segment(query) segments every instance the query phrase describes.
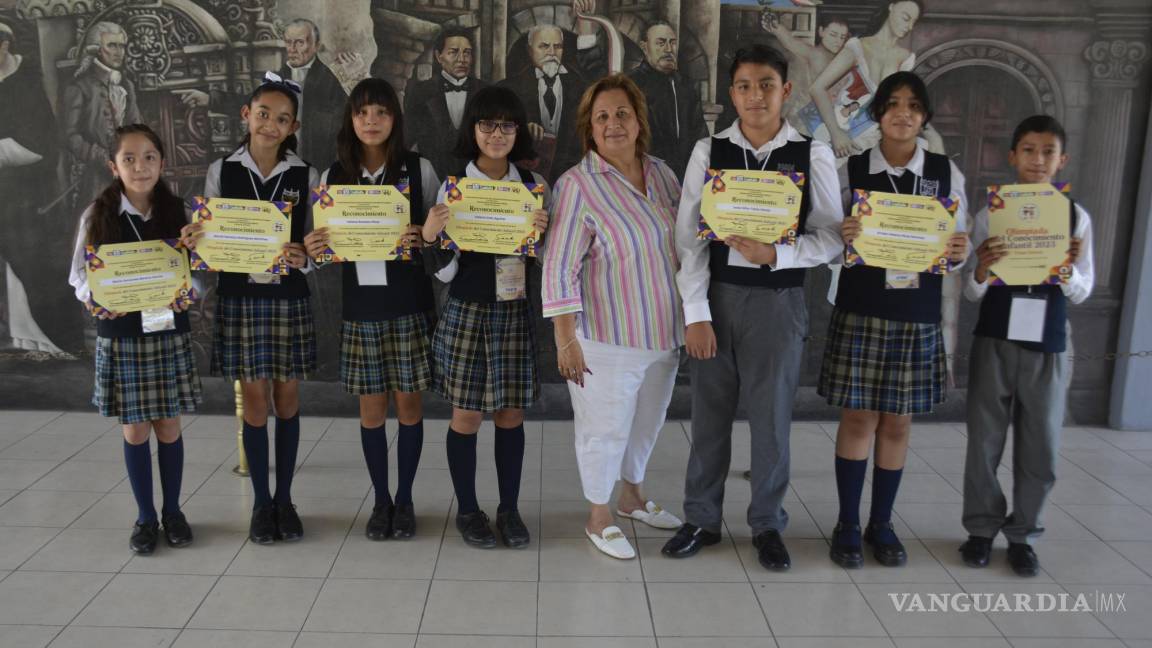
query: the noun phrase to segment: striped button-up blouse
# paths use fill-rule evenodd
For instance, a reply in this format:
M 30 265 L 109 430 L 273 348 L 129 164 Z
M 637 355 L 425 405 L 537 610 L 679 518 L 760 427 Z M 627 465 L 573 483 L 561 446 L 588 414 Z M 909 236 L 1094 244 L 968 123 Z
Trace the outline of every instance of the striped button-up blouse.
M 636 190 L 623 174 L 594 152 L 589 152 L 582 161 L 559 178 L 554 188 L 553 218 L 548 234 L 550 239 L 543 263 L 542 299 L 545 318 L 577 312 L 577 329 L 587 340 L 649 350 L 670 350 L 681 346 L 683 338 L 683 315 L 675 281 L 679 264 L 675 244 L 675 219 L 681 187 L 673 172 L 660 160 L 644 156 L 643 165 L 647 196 Z

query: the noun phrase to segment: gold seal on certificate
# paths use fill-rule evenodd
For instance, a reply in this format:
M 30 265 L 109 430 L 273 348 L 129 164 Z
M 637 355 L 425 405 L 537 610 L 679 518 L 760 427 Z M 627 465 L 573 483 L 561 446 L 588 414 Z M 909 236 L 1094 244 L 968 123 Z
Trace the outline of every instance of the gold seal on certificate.
M 451 209 L 448 223 L 441 235 L 442 247 L 448 249 L 507 255 L 535 256 L 538 233 L 534 227 L 534 211 L 542 207 L 544 186 L 517 182 L 488 180 L 449 176 L 445 188 L 445 204 Z
M 860 235 L 845 251 L 845 266 L 868 265 L 897 271 L 945 274 L 955 265 L 947 257 L 948 239 L 955 233 L 957 201 L 949 197 L 933 197 L 869 191 L 855 189 L 853 196 L 852 216 L 860 220 L 862 228 Z
M 173 303 L 186 306 L 197 298 L 191 283 L 188 258 L 176 239 L 165 239 L 96 246 L 88 245 L 85 250 L 86 273 L 91 292 L 89 307 L 96 315 L 103 312 L 128 313 L 152 309 L 168 309 Z
M 192 270 L 284 275 L 289 272 L 282 248 L 290 241 L 291 227 L 291 205 L 285 202 L 214 198 L 205 198 L 196 196 L 193 209 L 195 221 L 203 225 L 203 236 L 190 256 Z
M 407 260 L 411 259 L 410 248 L 403 243 L 404 235 L 411 221 L 408 184 L 404 183 L 396 186 L 382 185 L 321 185 L 311 190 L 314 225 L 316 229 L 327 227 L 329 231 L 330 245 L 315 261 L 324 262 Z
M 1072 262 L 1068 255 L 1071 232 L 1071 205 L 1068 195 L 1070 183 L 993 185 L 988 186 L 989 237 L 1000 236 L 1008 253 L 990 268 L 988 278 L 990 285 L 1026 285 L 1067 283 L 1072 273 Z
M 707 169 L 705 176 L 705 184 L 702 192 L 698 238 L 716 240 L 735 235 L 749 238 L 762 243 L 794 245 L 798 234 L 804 174 L 796 172 L 788 173 L 754 170 L 723 170 Z

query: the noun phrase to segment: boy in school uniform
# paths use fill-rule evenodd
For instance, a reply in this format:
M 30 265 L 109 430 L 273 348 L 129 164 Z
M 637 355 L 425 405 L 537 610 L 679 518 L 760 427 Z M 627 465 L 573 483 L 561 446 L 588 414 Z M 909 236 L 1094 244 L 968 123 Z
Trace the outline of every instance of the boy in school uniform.
M 803 287 L 807 268 L 827 263 L 844 250 L 839 234 L 842 217 L 840 186 L 832 150 L 827 144 L 802 136 L 781 117 L 781 108 L 791 91 L 785 57 L 774 49 L 758 45 L 737 52 L 730 70 L 730 94 L 739 116 L 731 127 L 696 144 L 687 168 L 677 222 L 677 246 L 682 265 L 676 279 L 684 302 L 692 382 L 692 447 L 687 469 L 684 510 L 686 522 L 661 550 L 666 556 L 680 558 L 694 555 L 704 546 L 719 543 L 725 482 L 730 470 L 732 424 L 740 399 L 747 409 L 751 431 L 752 499 L 747 513 L 760 563 L 769 570 L 787 570 L 791 561 L 780 535 L 789 520 L 782 503 L 789 481 L 789 433 L 808 320 Z M 796 172 L 804 174 L 798 236 L 794 245 L 770 245 L 731 235 L 722 242 L 698 240 L 697 235 L 705 173 L 708 168 Z
M 1044 531 L 1039 520 L 1048 494 L 1054 484 L 1059 441 L 1065 410 L 1067 377 L 1070 367 L 1066 352 L 1068 302 L 1079 304 L 1090 295 L 1094 281 L 1090 215 L 1078 204 L 1069 200 L 1071 277 L 1064 285 L 989 286 L 989 269 L 1009 252 L 1001 237 L 988 237 L 990 215 L 986 206 L 973 220 L 972 241 L 979 259 L 965 282 L 965 296 L 981 304 L 971 355 L 967 407 L 968 438 L 964 485 L 963 525 L 971 536 L 959 549 L 966 565 L 982 568 L 988 564 L 994 537 L 1002 531 L 1009 543 L 1007 558 L 1012 571 L 1021 576 L 1036 576 L 1040 564 L 1029 542 Z M 1038 114 L 1021 121 L 1014 133 L 1009 158 L 1020 183 L 1050 183 L 1068 161 L 1065 130 L 1055 118 Z M 1021 297 L 1045 300 L 1041 342 L 1013 340 L 1008 337 L 1013 301 Z M 1009 424 L 1013 432 L 1013 508 L 1010 514 L 996 474 L 1005 446 Z

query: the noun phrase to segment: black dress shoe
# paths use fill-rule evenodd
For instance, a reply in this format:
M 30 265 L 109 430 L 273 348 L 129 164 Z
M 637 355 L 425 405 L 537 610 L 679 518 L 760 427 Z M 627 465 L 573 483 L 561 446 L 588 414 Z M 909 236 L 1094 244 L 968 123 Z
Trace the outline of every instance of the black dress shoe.
M 850 524 L 838 523 L 835 528 L 831 539 L 830 556 L 833 562 L 846 569 L 857 569 L 863 566 L 862 549 L 860 543 L 860 527 L 856 524 Z
M 166 515 L 162 517 L 162 523 L 164 535 L 168 546 L 173 547 L 182 547 L 191 544 L 193 540 L 193 536 L 192 531 L 183 513 L 177 512 L 170 515 Z
M 896 567 L 905 565 L 907 561 L 907 554 L 904 546 L 895 536 L 891 522 L 870 522 L 865 531 L 863 537 L 864 542 L 872 546 L 873 556 L 881 565 L 889 567 Z M 893 542 L 882 542 L 876 535 L 878 531 L 890 531 Z
M 272 505 L 266 505 L 254 509 L 251 518 L 250 524 L 249 539 L 254 543 L 264 545 L 269 545 L 274 542 L 276 535 L 275 511 Z
M 137 521 L 134 525 L 132 533 L 130 537 L 130 548 L 134 553 L 142 555 L 149 555 L 153 553 L 157 545 L 159 534 L 159 524 L 157 521 L 141 522 Z
M 303 529 L 302 522 L 296 511 L 295 505 L 290 503 L 284 504 L 278 502 L 275 506 L 276 534 L 277 539 L 290 542 L 301 540 L 303 533 Z
M 1007 556 L 1009 565 L 1016 575 L 1024 577 L 1033 577 L 1037 575 L 1039 571 L 1039 563 L 1038 558 L 1031 546 L 1023 543 L 1010 543 L 1008 549 Z
M 496 539 L 489 525 L 489 518 L 482 510 L 466 514 L 457 514 L 456 519 L 456 526 L 464 541 L 469 545 L 481 548 L 492 548 L 496 546 Z
M 413 537 L 416 531 L 416 517 L 414 512 L 414 508 L 412 503 L 396 505 L 392 517 L 392 529 L 391 534 L 394 539 L 407 539 Z
M 365 532 L 366 536 L 371 540 L 380 541 L 384 540 L 391 536 L 392 527 L 391 523 L 393 511 L 393 507 L 387 503 L 383 505 L 375 506 L 371 515 L 366 525 Z
M 988 565 L 992 548 L 993 539 L 972 535 L 970 535 L 967 541 L 962 544 L 959 549 L 964 564 L 970 567 L 978 568 L 982 568 Z
M 501 534 L 504 545 L 511 548 L 524 548 L 530 543 L 530 534 L 520 515 L 516 509 L 502 512 L 498 512 L 496 525 Z
M 677 531 L 674 536 L 667 541 L 661 550 L 663 555 L 674 558 L 684 558 L 693 556 L 706 546 L 714 545 L 720 542 L 722 538 L 720 533 L 709 531 L 686 522 Z
M 753 539 L 753 544 L 758 550 L 758 558 L 761 565 L 765 568 L 772 571 L 787 571 L 790 567 L 790 557 L 778 530 L 770 529 L 756 535 Z

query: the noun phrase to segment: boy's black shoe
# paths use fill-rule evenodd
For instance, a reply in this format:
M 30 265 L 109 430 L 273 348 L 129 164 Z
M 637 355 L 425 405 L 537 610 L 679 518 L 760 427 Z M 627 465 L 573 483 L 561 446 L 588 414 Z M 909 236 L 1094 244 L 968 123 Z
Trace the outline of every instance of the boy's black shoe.
M 496 539 L 489 525 L 489 518 L 482 510 L 466 514 L 457 514 L 456 519 L 456 526 L 464 541 L 469 545 L 481 548 L 494 548 L 496 544 Z
M 250 524 L 249 539 L 256 544 L 269 545 L 274 542 L 276 535 L 275 511 L 272 505 L 266 505 L 254 509 L 251 518 Z
M 392 537 L 396 539 L 407 539 L 415 536 L 416 526 L 416 517 L 414 512 L 414 508 L 412 502 L 407 504 L 399 504 L 395 506 L 392 519 Z
M 1019 576 L 1026 577 L 1033 577 L 1037 575 L 1039 571 L 1039 563 L 1038 558 L 1031 546 L 1023 543 L 1010 543 L 1007 554 L 1008 562 L 1013 572 Z
M 365 532 L 367 538 L 376 541 L 381 541 L 386 539 L 391 536 L 392 529 L 391 524 L 393 509 L 391 505 L 386 504 L 375 506 L 371 515 L 366 525 Z
M 130 548 L 134 553 L 142 555 L 149 555 L 153 553 L 157 545 L 159 534 L 159 523 L 154 520 L 147 522 L 135 522 L 130 539 Z
M 980 568 L 986 567 L 989 563 L 993 543 L 993 539 L 972 535 L 970 535 L 967 541 L 960 546 L 959 550 L 962 556 L 963 563 L 969 567 Z
M 864 542 L 872 546 L 874 558 L 882 565 L 889 567 L 896 567 L 905 565 L 907 561 L 907 554 L 905 548 L 895 536 L 891 522 L 870 522 L 865 531 L 863 538 Z M 880 540 L 885 536 L 889 537 L 887 542 Z M 883 534 L 880 538 L 876 537 L 879 532 Z
M 790 567 L 790 557 L 780 535 L 779 531 L 770 529 L 756 535 L 753 539 L 753 544 L 758 550 L 758 560 L 764 568 L 774 571 L 787 571 Z
M 706 530 L 689 523 L 684 523 L 677 531 L 674 536 L 665 543 L 661 550 L 663 555 L 674 558 L 684 558 L 693 556 L 700 551 L 703 547 L 718 544 L 722 538 L 721 534 Z
M 166 515 L 162 517 L 162 523 L 164 535 L 168 546 L 176 548 L 186 546 L 193 541 L 193 536 L 191 528 L 182 512 L 177 512 L 170 515 Z
M 296 511 L 295 505 L 290 503 L 284 504 L 278 502 L 275 506 L 275 515 L 276 537 L 281 540 L 290 542 L 301 540 L 303 533 L 302 522 Z
M 860 542 L 860 528 L 858 524 L 846 524 L 841 522 L 836 525 L 831 539 L 830 556 L 833 562 L 846 569 L 857 569 L 863 566 L 862 548 Z
M 520 515 L 516 509 L 507 511 L 498 512 L 496 525 L 501 534 L 505 546 L 512 548 L 524 548 L 530 543 L 530 534 Z

